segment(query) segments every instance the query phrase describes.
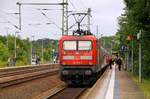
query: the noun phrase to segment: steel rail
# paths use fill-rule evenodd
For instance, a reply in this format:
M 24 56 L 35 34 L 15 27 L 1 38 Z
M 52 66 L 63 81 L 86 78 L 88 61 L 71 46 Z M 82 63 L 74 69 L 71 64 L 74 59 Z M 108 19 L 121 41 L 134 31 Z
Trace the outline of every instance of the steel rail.
M 2 72 L 0 72 L 0 88 L 8 87 L 9 86 L 18 84 L 29 81 L 40 78 L 49 76 L 58 74 L 58 72 L 59 68 L 57 67 L 54 68 L 51 64 L 51 66 L 41 66 L 37 67 L 39 66 L 35 67 L 21 68 L 17 69 L 19 68 L 14 68 L 12 71 L 10 70 L 7 71 L 7 69 Z
M 1 69 L 0 74 L 0 78 L 4 77 L 11 76 L 19 74 L 30 73 L 31 72 L 42 71 L 47 69 L 51 69 L 55 68 L 50 65 L 46 65 L 46 66 L 41 65 L 41 66 L 32 67 L 28 67 L 24 68 L 26 67 L 20 68 L 6 69 L 3 71 Z M 57 68 L 57 67 L 56 66 L 56 68 Z

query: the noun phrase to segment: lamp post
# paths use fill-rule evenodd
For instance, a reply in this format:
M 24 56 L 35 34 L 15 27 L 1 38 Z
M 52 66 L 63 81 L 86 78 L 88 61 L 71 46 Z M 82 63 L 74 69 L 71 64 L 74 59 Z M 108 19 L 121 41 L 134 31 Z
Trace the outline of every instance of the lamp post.
M 42 64 L 44 61 L 44 56 L 43 58 L 44 54 L 43 52 L 45 51 L 43 51 L 44 49 L 43 42 L 43 38 L 42 41 Z
M 103 46 L 103 39 L 102 41 L 103 34 L 101 34 L 101 46 Z
M 15 36 L 14 47 L 15 53 L 14 51 L 15 55 L 14 55 L 16 59 L 16 36 L 17 32 L 15 32 Z
M 134 58 L 133 59 L 134 55 L 133 44 L 133 38 L 132 41 L 132 51 L 131 55 L 132 53 L 131 57 L 131 61 L 132 69 L 132 73 L 134 73 L 134 62 L 133 64 Z
M 129 45 L 127 45 L 127 49 L 126 58 L 127 70 L 129 70 Z
M 7 39 L 7 49 L 8 47 L 8 32 L 9 28 L 8 27 L 4 28 L 6 29 L 6 33 Z
M 113 51 L 112 45 L 112 41 L 111 44 L 111 56 L 112 54 L 112 49 Z
M 142 63 L 141 57 L 141 53 L 142 55 L 141 50 L 141 38 L 142 32 L 141 29 L 137 35 L 137 39 L 139 40 L 139 81 L 141 84 L 142 80 L 142 72 L 141 61 Z
M 54 64 L 54 55 L 55 49 L 52 49 L 53 61 Z
M 33 51 L 33 47 L 32 49 L 33 45 L 32 42 L 34 39 L 34 35 L 32 35 L 31 38 L 31 61 L 30 59 L 32 65 L 32 59 L 33 55 L 32 57 Z
M 15 67 L 17 55 L 17 45 L 16 47 L 17 43 L 17 39 L 16 41 L 17 32 L 18 33 L 20 32 L 16 31 L 15 34 L 14 47 L 14 56 L 13 63 Z
M 15 34 L 15 39 L 14 43 L 15 55 L 15 60 L 17 56 L 17 52 L 16 48 L 17 42 L 16 40 L 17 36 L 16 38 L 17 34 L 18 33 L 20 32 L 16 31 Z
M 96 28 L 97 35 L 97 39 L 99 39 L 99 31 L 98 24 Z
M 111 56 L 113 53 L 113 42 L 114 44 L 117 43 L 113 40 L 111 40 Z
M 131 58 L 131 67 L 132 65 L 131 69 L 133 74 L 133 67 L 134 69 L 133 62 L 133 38 L 131 34 L 130 33 L 127 37 L 127 41 L 131 41 L 132 39 L 132 45 Z M 128 49 L 127 54 L 128 52 L 127 57 L 127 62 L 128 64 L 126 65 L 129 65 L 129 47 L 128 45 Z
M 43 39 L 42 39 L 42 43 L 41 44 L 43 45 L 41 46 L 41 56 L 42 58 L 41 59 L 42 59 L 42 64 L 44 62 L 44 45 L 43 44 L 44 44 Z M 35 23 L 33 24 L 33 23 L 28 24 L 29 26 L 41 26 L 41 25 L 49 25 L 54 23 L 44 23 L 44 24 L 41 23 Z M 32 42 L 31 42 L 31 48 L 32 48 Z M 35 37 L 33 36 L 33 37 Z M 32 51 L 31 51 L 32 52 Z M 32 53 L 31 54 L 32 54 Z M 32 59 L 32 58 L 31 58 Z

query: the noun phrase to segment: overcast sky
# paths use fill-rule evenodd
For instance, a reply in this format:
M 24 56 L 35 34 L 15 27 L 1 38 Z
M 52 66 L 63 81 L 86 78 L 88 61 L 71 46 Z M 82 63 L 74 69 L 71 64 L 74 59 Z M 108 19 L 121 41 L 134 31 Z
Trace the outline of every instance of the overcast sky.
M 99 31 L 100 35 L 102 32 L 104 36 L 115 35 L 116 32 L 118 27 L 117 22 L 117 17 L 121 15 L 122 12 L 123 14 L 124 3 L 123 5 L 123 0 L 69 0 L 69 10 L 74 11 L 86 11 L 88 7 L 92 9 L 91 30 L 95 35 L 96 33 L 96 25 L 100 26 L 99 27 Z M 33 35 L 35 35 L 35 39 L 40 38 L 49 38 L 58 39 L 61 35 L 61 31 L 59 27 L 61 27 L 61 20 L 62 14 L 61 10 L 55 10 L 47 11 L 43 11 L 49 18 L 50 19 L 45 18 L 38 9 L 41 8 L 41 9 L 45 8 L 54 9 L 60 9 L 63 7 L 61 6 L 23 6 L 22 9 L 22 29 L 20 34 L 22 38 L 30 37 Z M 1 0 L 0 3 L 0 35 L 6 35 L 6 28 L 9 27 L 9 34 L 14 34 L 17 30 L 11 25 L 13 24 L 18 26 L 18 16 L 10 13 L 14 13 L 18 12 L 18 7 L 15 2 L 50 2 L 48 3 L 62 2 L 62 0 Z M 70 17 L 69 19 L 69 23 L 70 25 L 75 22 L 74 21 L 73 17 Z M 55 24 L 46 25 L 46 23 L 50 23 L 53 22 L 57 24 L 58 26 L 58 27 L 54 25 Z M 12 24 L 6 22 L 10 21 Z M 40 25 L 34 25 L 36 24 L 42 24 Z M 2 23 L 5 22 L 7 23 Z

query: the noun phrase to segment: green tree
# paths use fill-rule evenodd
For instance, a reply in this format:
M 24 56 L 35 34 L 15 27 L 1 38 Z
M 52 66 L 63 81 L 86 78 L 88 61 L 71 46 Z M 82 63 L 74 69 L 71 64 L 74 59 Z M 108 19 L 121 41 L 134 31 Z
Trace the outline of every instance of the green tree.
M 129 34 L 133 36 L 134 54 L 134 60 L 135 72 L 139 73 L 138 72 L 138 53 L 138 43 L 139 43 L 136 38 L 136 36 L 140 29 L 141 31 L 142 29 L 142 41 L 141 39 L 142 47 L 142 60 L 143 76 L 146 77 L 150 76 L 150 62 L 149 64 L 150 58 L 150 51 L 149 53 L 150 45 L 150 26 L 150 1 L 148 0 L 124 0 L 126 7 L 124 8 L 125 12 L 123 15 L 118 18 L 119 29 L 117 33 L 117 35 L 120 35 L 120 42 L 129 46 L 129 47 L 131 46 L 131 42 L 127 41 L 126 39 Z M 131 50 L 128 51 L 131 52 Z
M 0 61 L 7 61 L 7 60 L 9 56 L 8 48 L 1 42 L 0 43 Z

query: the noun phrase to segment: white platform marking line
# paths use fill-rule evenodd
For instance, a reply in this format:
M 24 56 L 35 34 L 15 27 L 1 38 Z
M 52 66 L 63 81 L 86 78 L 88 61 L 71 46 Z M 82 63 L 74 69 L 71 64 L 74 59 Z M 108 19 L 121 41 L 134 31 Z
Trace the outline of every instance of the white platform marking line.
M 112 72 L 109 84 L 105 98 L 106 99 L 113 99 L 114 95 L 114 87 L 115 83 L 114 85 L 115 81 L 115 66 L 112 66 Z
M 94 99 L 105 99 L 106 93 L 108 88 L 109 82 L 111 77 L 112 71 L 109 71 L 107 76 L 103 83 L 99 83 L 102 84 L 100 89 L 98 90 Z

